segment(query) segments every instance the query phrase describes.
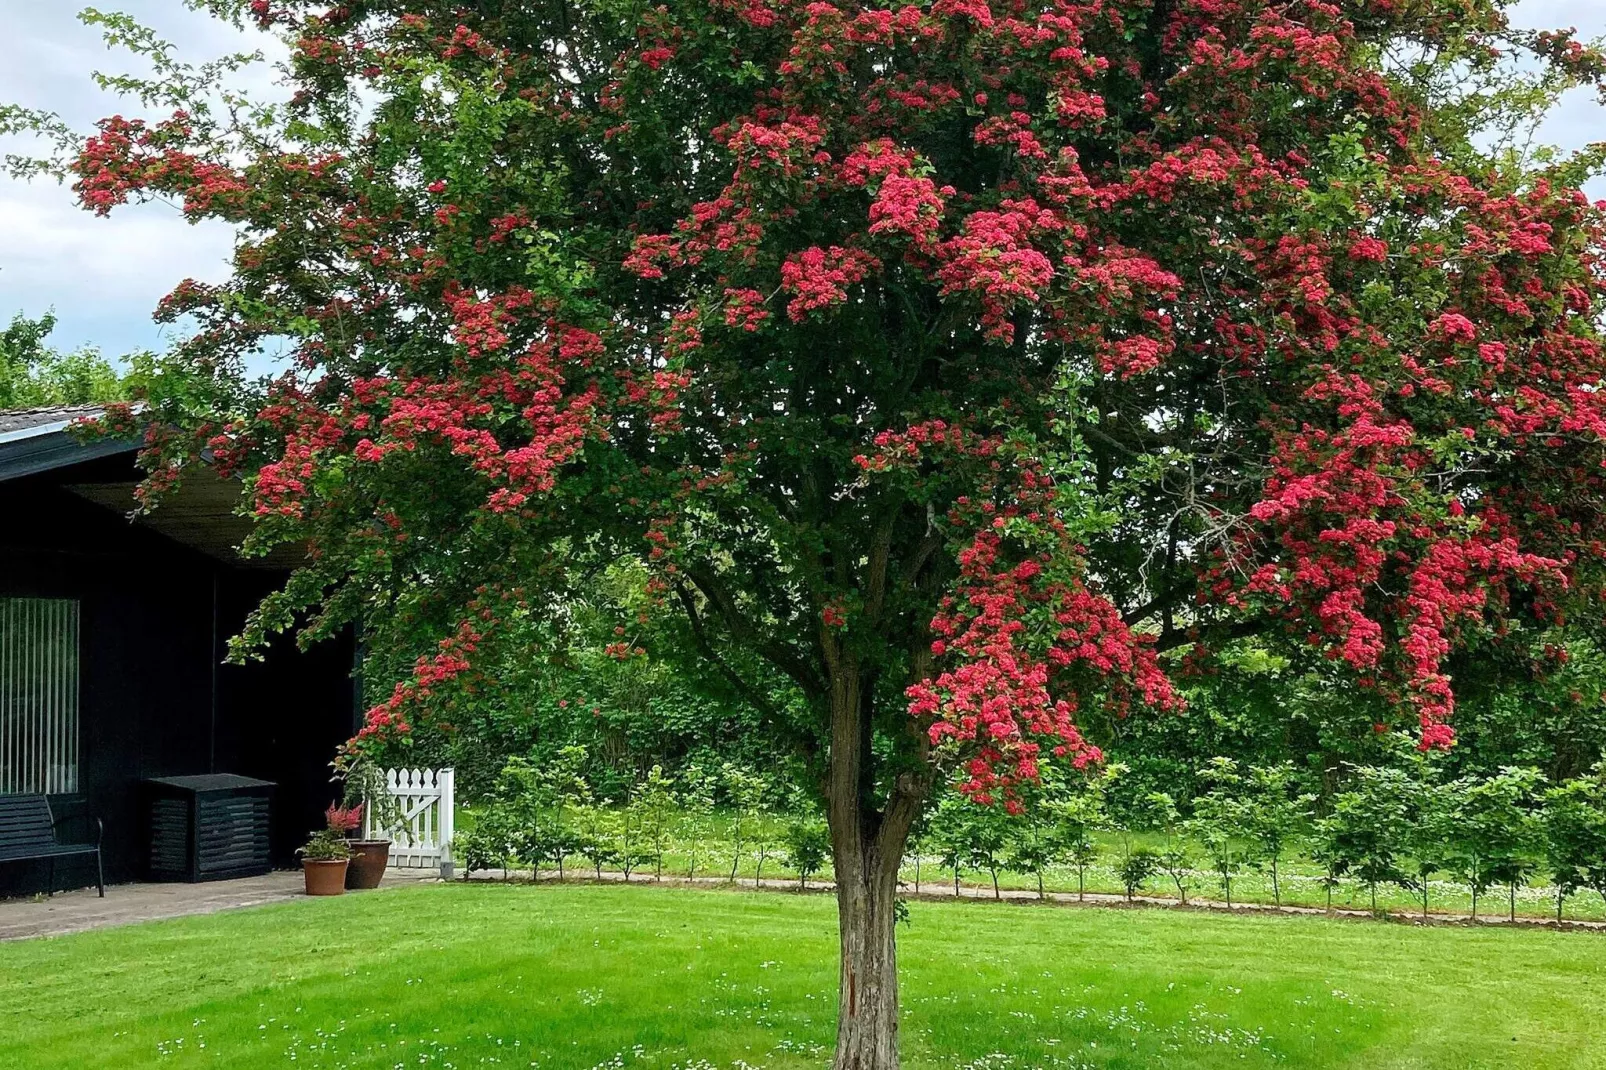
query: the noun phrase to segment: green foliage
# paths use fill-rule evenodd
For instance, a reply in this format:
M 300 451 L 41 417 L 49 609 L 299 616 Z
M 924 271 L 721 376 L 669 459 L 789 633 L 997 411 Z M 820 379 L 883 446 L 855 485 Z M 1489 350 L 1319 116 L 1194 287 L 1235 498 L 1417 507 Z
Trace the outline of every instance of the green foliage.
M 1606 758 L 1587 775 L 1551 788 L 1544 798 L 1544 838 L 1546 855 L 1557 896 L 1557 916 L 1559 921 L 1567 896 L 1583 888 L 1594 889 L 1606 903 Z
M 1537 865 L 1540 847 L 1539 826 L 1533 811 L 1544 778 L 1536 770 L 1507 768 L 1490 778 L 1463 777 L 1449 785 L 1448 827 L 1451 835 L 1452 866 L 1472 891 L 1474 919 L 1479 897 L 1495 883 L 1505 883 L 1510 888 L 1514 905 L 1515 889 Z
M 675 829 L 678 805 L 675 793 L 675 780 L 658 765 L 653 765 L 632 799 L 631 806 L 636 812 L 641 834 L 650 852 L 650 859 L 654 865 L 654 875 L 658 880 L 662 878 L 664 856 Z
M 56 317 L 49 313 L 32 320 L 18 312 L 0 335 L 0 410 L 100 403 L 123 400 L 131 386 L 112 364 L 91 348 L 63 354 L 49 346 L 46 340 L 55 327 Z M 146 354 L 134 358 L 136 369 L 149 364 L 150 359 Z
M 1078 898 L 1085 898 L 1087 869 L 1098 860 L 1100 852 L 1095 833 L 1110 826 L 1105 801 L 1109 786 L 1121 772 L 1121 766 L 1112 766 L 1103 772 L 1072 780 L 1066 792 L 1048 802 L 1054 821 L 1054 835 L 1062 860 L 1076 868 L 1078 876 Z
M 549 617 L 528 609 L 514 610 L 480 649 L 474 687 L 454 689 L 441 719 L 427 719 L 406 736 L 386 740 L 374 750 L 388 764 L 453 766 L 464 798 L 477 801 L 490 794 L 506 760 L 516 754 L 542 765 L 567 746 L 586 750 L 585 779 L 602 798 L 620 798 L 656 764 L 672 777 L 694 762 L 715 768 L 726 760 L 755 769 L 770 761 L 755 736 L 756 712 L 740 698 L 676 661 L 646 651 L 678 642 L 662 625 L 639 623 L 648 603 L 643 570 L 622 563 L 603 569 L 592 584 Z M 449 635 L 454 623 L 437 590 L 426 587 L 399 592 L 396 610 L 369 639 L 371 653 L 363 676 L 372 682 L 368 702 L 383 701 L 388 683 L 411 668 L 406 651 Z M 614 644 L 623 642 L 632 653 L 621 658 Z
M 1151 792 L 1144 799 L 1140 813 L 1145 827 L 1164 833 L 1165 844 L 1158 852 L 1156 858 L 1158 868 L 1170 877 L 1182 902 L 1187 904 L 1189 892 L 1193 886 L 1193 860 L 1184 820 L 1174 799 L 1167 792 Z
M 1318 797 L 1313 793 L 1297 793 L 1293 763 L 1285 762 L 1272 765 L 1251 767 L 1246 785 L 1244 833 L 1249 841 L 1255 862 L 1267 866 L 1271 876 L 1275 904 L 1281 905 L 1280 867 L 1284 855 L 1308 829 L 1311 810 Z
M 473 825 L 457 831 L 451 846 L 454 860 L 461 865 L 466 876 L 470 876 L 474 873 L 499 868 L 506 869 L 513 856 L 513 831 L 504 813 L 493 806 L 477 811 Z
M 1184 825 L 1199 844 L 1203 847 L 1219 877 L 1227 906 L 1232 904 L 1232 881 L 1245 865 L 1248 852 L 1247 835 L 1252 827 L 1252 804 L 1246 796 L 1245 780 L 1232 758 L 1216 757 L 1200 774 L 1208 789 L 1195 801 L 1193 817 Z
M 349 859 L 351 855 L 350 847 L 344 835 L 338 829 L 326 828 L 313 833 L 305 846 L 297 852 L 307 861 L 337 861 Z
M 1355 769 L 1349 787 L 1335 797 L 1331 815 L 1323 821 L 1326 856 L 1337 874 L 1352 873 L 1370 889 L 1374 911 L 1378 884 L 1388 882 L 1402 883 L 1408 879 L 1402 866 L 1408 849 L 1411 818 L 1412 781 L 1405 773 L 1391 768 L 1363 767 Z
M 691 764 L 683 773 L 681 779 L 682 788 L 679 799 L 679 816 L 676 825 L 676 832 L 687 858 L 687 877 L 694 880 L 700 863 L 710 851 L 710 826 L 715 804 L 715 778 L 706 772 L 701 765 Z
M 732 809 L 732 821 L 728 831 L 732 862 L 730 881 L 735 881 L 742 862 L 756 850 L 759 858 L 758 875 L 770 844 L 765 817 L 769 811 L 769 797 L 775 787 L 767 776 L 728 762 L 721 766 L 720 782 Z M 755 874 L 755 886 L 760 877 Z
M 1127 901 L 1131 901 L 1145 882 L 1162 869 L 1162 858 L 1160 852 L 1146 846 L 1138 846 L 1129 851 L 1123 858 L 1118 868 L 1118 876 L 1125 890 Z
M 1558 916 L 1574 893 L 1593 888 L 1606 905 L 1606 762 L 1596 772 L 1546 790 L 1536 772 L 1511 769 L 1497 778 L 1447 777 L 1445 761 L 1415 755 L 1405 766 L 1343 768 L 1334 808 L 1316 820 L 1314 793 L 1297 793 L 1298 778 L 1286 764 L 1245 768 L 1223 757 L 1194 774 L 1207 788 L 1184 810 L 1168 793 L 1149 793 L 1140 803 L 1141 825 L 1113 821 L 1103 800 L 1125 771 L 1119 764 L 1088 776 L 1047 777 L 1023 799 L 1022 813 L 946 794 L 917 829 L 905 860 L 916 881 L 931 858 L 952 873 L 956 894 L 966 873 L 980 872 L 1000 899 L 1008 888 L 1034 888 L 1041 898 L 1068 890 L 1086 897 L 1089 870 L 1097 865 L 1113 834 L 1121 846 L 1108 868 L 1098 867 L 1098 881 L 1134 896 L 1145 883 L 1164 876 L 1176 896 L 1194 898 L 1200 870 L 1213 869 L 1226 901 L 1284 902 L 1284 865 L 1308 882 L 1311 858 L 1326 867 L 1327 894 L 1354 881 L 1380 910 L 1379 889 L 1391 883 L 1429 912 L 1440 876 L 1462 880 L 1480 903 L 1491 887 L 1505 886 L 1515 914 L 1517 894 L 1541 862 L 1555 891 Z M 733 861 L 724 879 L 761 878 L 773 859 L 803 883 L 830 866 L 829 830 L 802 798 L 780 792 L 776 779 L 727 762 L 714 774 L 693 763 L 678 778 L 655 766 L 613 799 L 598 797 L 584 777 L 592 760 L 582 747 L 568 747 L 544 767 L 523 758 L 509 759 L 488 799 L 474 805 L 453 850 L 466 871 L 554 867 L 562 877 L 566 859 L 579 855 L 599 878 L 649 867 L 659 877 L 669 863 L 693 877 L 714 857 Z M 1270 878 L 1242 895 L 1244 874 L 1258 870 Z M 1069 889 L 1054 870 L 1063 864 L 1077 870 Z
M 783 842 L 788 864 L 798 873 L 800 887 L 805 886 L 808 878 L 818 872 L 830 858 L 831 846 L 829 831 L 825 824 L 817 820 L 798 819 L 789 823 L 786 829 Z

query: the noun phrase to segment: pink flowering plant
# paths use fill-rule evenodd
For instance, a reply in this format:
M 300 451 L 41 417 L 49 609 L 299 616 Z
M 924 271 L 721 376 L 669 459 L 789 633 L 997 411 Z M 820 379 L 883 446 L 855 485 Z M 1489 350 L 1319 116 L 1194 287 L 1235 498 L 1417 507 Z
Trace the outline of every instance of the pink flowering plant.
M 169 488 L 198 457 L 248 485 L 254 552 L 294 544 L 306 562 L 255 614 L 236 653 L 298 624 L 308 643 L 358 620 L 374 648 L 407 652 L 410 669 L 369 712 L 351 752 L 402 748 L 422 722 L 446 732 L 512 643 L 622 560 L 650 576 L 645 601 L 619 613 L 613 656 L 683 658 L 748 701 L 820 794 L 831 832 L 842 949 L 837 1066 L 881 1070 L 897 1065 L 896 874 L 909 831 L 936 792 L 1018 809 L 1046 764 L 1095 765 L 1122 717 L 1179 715 L 1181 679 L 1209 680 L 1223 651 L 1250 636 L 1297 665 L 1323 668 L 1426 750 L 1452 746 L 1458 660 L 1478 651 L 1503 672 L 1542 673 L 1547 635 L 1598 627 L 1606 579 L 1605 213 L 1580 191 L 1601 153 L 1532 164 L 1484 153 L 1480 133 L 1606 75 L 1606 61 L 1570 36 L 1512 29 L 1502 0 L 673 0 L 652 6 L 254 0 L 234 9 L 291 44 L 289 104 L 259 113 L 210 105 L 217 87 L 132 31 L 119 34 L 163 64 L 159 115 L 107 118 L 85 139 L 33 115 L 63 139 L 76 195 L 94 213 L 157 197 L 239 230 L 231 279 L 178 286 L 158 315 L 197 326 L 145 386 L 142 413 L 114 408 L 107 429 L 146 435 L 147 495 Z M 270 337 L 291 339 L 283 373 L 251 383 L 244 358 Z

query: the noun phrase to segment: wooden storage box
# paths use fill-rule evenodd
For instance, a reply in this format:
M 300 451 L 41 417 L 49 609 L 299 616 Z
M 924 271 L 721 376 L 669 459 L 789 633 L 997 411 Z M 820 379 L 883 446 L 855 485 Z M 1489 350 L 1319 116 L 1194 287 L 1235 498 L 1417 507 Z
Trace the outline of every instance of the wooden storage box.
M 274 783 L 231 774 L 209 774 L 158 778 L 146 781 L 149 855 L 147 871 L 151 880 L 198 882 L 262 875 L 270 871 L 270 802 Z

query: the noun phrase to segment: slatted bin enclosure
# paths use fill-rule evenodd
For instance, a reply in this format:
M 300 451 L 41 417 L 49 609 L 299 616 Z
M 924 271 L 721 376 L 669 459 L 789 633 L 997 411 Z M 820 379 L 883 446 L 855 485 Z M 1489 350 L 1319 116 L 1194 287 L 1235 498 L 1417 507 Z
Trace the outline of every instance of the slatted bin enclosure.
M 209 774 L 158 778 L 145 782 L 149 820 L 149 878 L 155 880 L 198 882 L 262 875 L 270 871 L 270 806 L 274 783 L 231 774 Z

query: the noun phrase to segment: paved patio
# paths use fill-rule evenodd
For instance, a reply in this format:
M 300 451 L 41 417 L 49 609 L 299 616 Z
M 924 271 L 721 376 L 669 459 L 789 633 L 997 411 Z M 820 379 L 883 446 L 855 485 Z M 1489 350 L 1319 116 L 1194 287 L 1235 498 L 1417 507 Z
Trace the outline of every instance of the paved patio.
M 194 884 L 182 883 L 138 883 L 108 886 L 104 900 L 92 889 L 59 893 L 49 898 L 0 900 L 0 941 L 58 935 L 146 921 L 247 908 L 305 897 L 301 871 L 278 871 L 259 877 Z M 389 870 L 379 891 L 439 879 L 435 870 Z

